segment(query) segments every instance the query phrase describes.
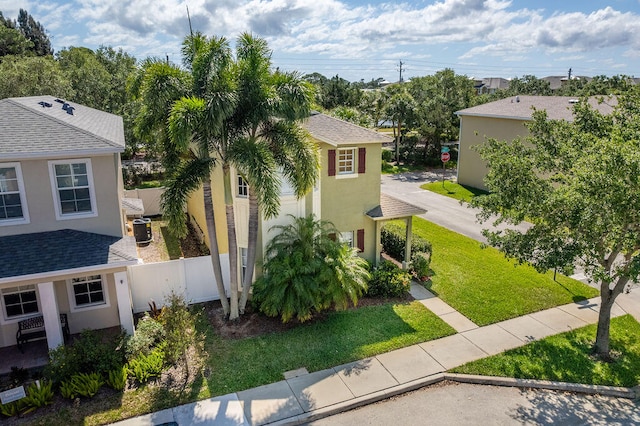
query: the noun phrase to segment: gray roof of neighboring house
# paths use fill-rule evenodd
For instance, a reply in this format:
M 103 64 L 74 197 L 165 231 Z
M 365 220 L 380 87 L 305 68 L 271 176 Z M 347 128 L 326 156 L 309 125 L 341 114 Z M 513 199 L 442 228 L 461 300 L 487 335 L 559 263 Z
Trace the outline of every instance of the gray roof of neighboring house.
M 137 254 L 135 238 L 130 236 L 122 237 L 116 237 L 67 229 L 63 230 L 14 235 L 0 237 L 0 282 L 10 282 L 12 278 L 21 279 L 26 279 L 30 276 L 39 276 L 43 274 L 70 273 L 77 269 L 86 270 L 123 266 L 137 263 Z
M 562 76 L 547 76 L 540 79 L 541 80 L 548 81 L 550 85 L 550 90 L 556 90 L 562 87 L 569 79 L 567 75 Z M 584 76 L 572 76 L 571 79 L 574 80 L 583 80 L 590 81 L 592 77 Z
M 426 210 L 416 206 L 383 193 L 380 194 L 380 204 L 365 214 L 374 220 L 386 220 L 402 218 L 426 213 Z
M 321 113 L 313 112 L 309 118 L 302 123 L 303 127 L 308 131 L 311 136 L 318 140 L 329 144 L 333 146 L 369 143 L 384 143 L 392 141 L 392 138 L 381 134 L 377 132 Z
M 123 119 L 119 116 L 70 102 L 61 102 L 52 96 L 34 96 L 18 98 L 8 98 L 0 100 L 0 158 L 36 158 L 76 155 L 90 155 L 123 152 L 125 145 Z M 73 108 L 63 109 L 64 104 Z
M 510 82 L 509 80 L 502 78 L 485 78 L 476 80 L 475 88 L 485 87 L 489 89 L 505 89 L 509 88 Z
M 513 119 L 526 121 L 531 120 L 534 109 L 541 110 L 546 110 L 549 119 L 560 119 L 568 121 L 573 121 L 573 106 L 578 99 L 574 97 L 548 96 L 524 96 L 511 97 L 465 109 L 455 112 L 460 116 L 474 116 Z M 605 97 L 602 103 L 598 102 L 601 97 L 592 97 L 588 101 L 594 108 L 604 114 L 608 114 L 612 112 L 614 107 L 617 103 L 616 97 Z

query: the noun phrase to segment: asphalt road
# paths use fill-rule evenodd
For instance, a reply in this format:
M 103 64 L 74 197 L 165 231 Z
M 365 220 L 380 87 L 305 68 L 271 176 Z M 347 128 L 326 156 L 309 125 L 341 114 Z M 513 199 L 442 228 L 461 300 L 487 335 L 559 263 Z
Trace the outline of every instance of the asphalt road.
M 427 213 L 420 216 L 426 219 L 449 229 L 482 242 L 487 242 L 481 231 L 485 228 L 493 228 L 491 222 L 479 223 L 476 218 L 478 210 L 470 208 L 454 199 L 420 189 L 421 184 L 442 179 L 442 172 L 413 172 L 394 175 L 382 175 L 381 191 L 391 196 L 426 209 Z M 455 177 L 455 172 L 448 170 L 445 178 Z M 526 230 L 528 224 L 521 224 L 517 228 Z M 494 229 L 505 229 L 506 225 L 502 224 Z
M 640 402 L 626 399 L 538 390 L 452 383 L 426 388 L 316 421 L 308 424 L 314 426 L 376 425 L 462 425 L 640 425 Z

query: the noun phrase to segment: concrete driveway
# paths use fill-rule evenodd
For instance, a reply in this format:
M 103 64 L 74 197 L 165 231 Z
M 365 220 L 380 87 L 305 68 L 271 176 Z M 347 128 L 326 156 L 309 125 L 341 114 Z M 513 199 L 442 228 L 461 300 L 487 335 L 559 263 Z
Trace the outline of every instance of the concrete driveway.
M 472 209 L 454 199 L 419 188 L 421 184 L 442 180 L 442 172 L 424 171 L 426 172 L 412 172 L 393 175 L 382 175 L 381 192 L 426 209 L 427 213 L 420 216 L 426 219 L 449 229 L 482 242 L 486 242 L 486 238 L 481 233 L 482 229 L 493 228 L 491 222 L 479 223 L 476 218 L 477 209 Z M 447 180 L 455 177 L 455 171 L 448 170 L 444 176 Z M 514 228 L 524 230 L 528 228 L 529 224 L 521 224 Z M 501 224 L 497 229 L 505 229 L 507 225 Z

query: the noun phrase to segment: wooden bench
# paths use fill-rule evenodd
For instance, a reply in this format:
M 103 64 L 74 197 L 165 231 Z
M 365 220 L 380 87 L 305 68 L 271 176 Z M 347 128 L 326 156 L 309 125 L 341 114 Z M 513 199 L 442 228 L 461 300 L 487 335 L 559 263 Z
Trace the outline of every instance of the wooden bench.
M 18 349 L 23 353 L 24 353 L 22 345 L 30 340 L 34 340 L 46 337 L 46 333 L 44 325 L 44 320 L 43 316 L 37 316 L 18 321 L 18 330 L 16 334 L 16 338 Z M 68 340 L 70 333 L 67 318 L 67 314 L 63 313 L 60 316 L 60 322 L 62 327 L 64 342 Z

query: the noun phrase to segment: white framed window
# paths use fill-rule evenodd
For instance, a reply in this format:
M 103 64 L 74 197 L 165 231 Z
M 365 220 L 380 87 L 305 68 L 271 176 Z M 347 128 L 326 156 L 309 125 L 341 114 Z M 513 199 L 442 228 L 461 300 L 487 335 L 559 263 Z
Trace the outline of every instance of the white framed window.
M 241 176 L 237 176 L 238 184 L 238 189 L 237 196 L 241 198 L 247 198 L 249 189 L 248 184 L 245 179 Z
M 102 275 L 90 275 L 88 276 L 78 277 L 67 280 L 68 290 L 70 305 L 74 311 L 91 309 L 92 308 L 101 308 L 109 306 L 109 301 L 107 289 L 105 285 L 106 281 Z
M 0 226 L 5 225 L 25 224 L 29 222 L 29 218 L 26 200 L 26 195 L 22 175 L 21 168 L 19 163 L 0 163 Z
M 39 313 L 39 307 L 36 288 L 35 285 L 27 285 L 23 286 L 20 286 L 1 289 L 3 313 L 6 320 L 15 320 L 33 315 Z
M 354 239 L 354 233 L 353 231 L 349 231 L 347 232 L 343 232 L 339 233 L 339 242 L 345 244 L 349 247 L 353 247 Z
M 94 185 L 90 159 L 79 159 L 77 160 L 70 160 L 50 161 L 49 163 L 53 194 L 56 207 L 56 216 L 58 220 L 89 217 L 97 216 L 97 212 Z
M 337 166 L 338 175 L 355 174 L 355 162 L 356 148 L 341 148 L 337 150 Z

